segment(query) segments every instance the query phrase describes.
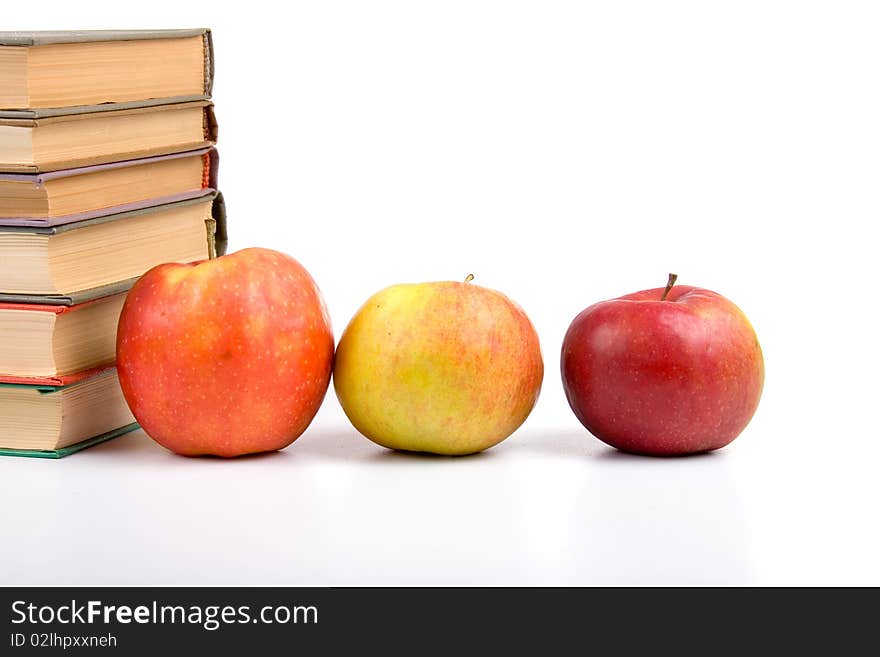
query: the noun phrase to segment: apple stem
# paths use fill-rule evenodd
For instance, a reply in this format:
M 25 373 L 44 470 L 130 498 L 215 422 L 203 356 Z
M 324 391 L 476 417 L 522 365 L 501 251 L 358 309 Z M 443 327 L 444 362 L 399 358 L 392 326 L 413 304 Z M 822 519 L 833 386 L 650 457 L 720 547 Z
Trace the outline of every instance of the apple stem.
M 677 279 L 677 274 L 669 273 L 668 277 L 668 281 L 660 301 L 666 300 L 668 294 L 671 290 L 675 283 Z
M 467 283 L 472 282 L 470 281 L 474 280 L 474 275 L 472 274 L 468 274 L 465 279 L 464 282 Z
M 208 248 L 208 257 L 211 261 L 217 257 L 216 248 L 216 219 L 212 218 L 205 219 Z

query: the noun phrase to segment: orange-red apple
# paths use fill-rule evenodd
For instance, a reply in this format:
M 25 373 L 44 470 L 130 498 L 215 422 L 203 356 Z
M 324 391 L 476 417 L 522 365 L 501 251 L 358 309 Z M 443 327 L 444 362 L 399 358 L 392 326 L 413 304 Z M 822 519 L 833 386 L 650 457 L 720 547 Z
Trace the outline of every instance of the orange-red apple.
M 132 412 L 147 434 L 165 447 L 179 454 L 231 456 L 281 449 L 293 442 L 309 425 L 324 398 L 331 375 L 334 344 L 330 321 L 320 293 L 309 273 L 293 258 L 270 249 L 251 248 L 195 264 L 164 264 L 151 269 L 131 288 L 120 316 L 117 340 L 117 364 L 121 386 Z
M 763 355 L 755 333 L 744 313 L 725 297 L 711 291 L 687 286 L 673 286 L 676 276 L 670 275 L 668 287 L 642 291 L 592 305 L 574 319 L 564 339 L 561 358 L 562 379 L 569 404 L 581 423 L 598 438 L 620 450 L 651 455 L 676 455 L 709 451 L 723 447 L 736 438 L 750 421 L 759 403 L 764 379 Z

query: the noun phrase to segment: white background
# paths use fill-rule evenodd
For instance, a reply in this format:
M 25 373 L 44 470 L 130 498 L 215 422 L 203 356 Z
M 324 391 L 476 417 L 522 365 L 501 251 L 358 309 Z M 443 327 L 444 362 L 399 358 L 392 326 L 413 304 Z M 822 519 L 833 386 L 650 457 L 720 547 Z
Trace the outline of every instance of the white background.
M 217 62 L 215 98 L 220 125 L 221 181 L 230 214 L 231 250 L 259 244 L 292 253 L 314 274 L 329 305 L 337 336 L 367 296 L 393 283 L 465 278 L 503 291 L 527 309 L 541 337 L 546 366 L 543 392 L 534 413 L 513 437 L 483 455 L 458 459 L 407 456 L 386 451 L 361 438 L 347 423 L 331 390 L 310 430 L 284 452 L 232 461 L 175 457 L 140 432 L 57 462 L 23 459 L 0 460 L 0 584 L 880 584 L 878 381 L 877 233 L 880 162 L 880 12 L 872 2 L 301 2 L 193 3 L 139 2 L 5 3 L 3 29 L 213 27 Z M 592 438 L 569 412 L 557 370 L 561 339 L 574 314 L 597 300 L 664 284 L 668 272 L 728 296 L 750 316 L 764 348 L 767 374 L 763 400 L 751 424 L 735 443 L 716 454 L 673 460 L 623 456 Z

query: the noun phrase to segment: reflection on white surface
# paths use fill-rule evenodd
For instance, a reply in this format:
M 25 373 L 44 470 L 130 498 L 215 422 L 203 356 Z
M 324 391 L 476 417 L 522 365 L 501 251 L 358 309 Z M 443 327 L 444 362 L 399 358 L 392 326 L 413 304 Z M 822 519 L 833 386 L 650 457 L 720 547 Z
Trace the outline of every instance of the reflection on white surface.
M 230 461 L 176 457 L 155 445 L 140 432 L 58 462 L 7 459 L 0 463 L 4 491 L 28 489 L 31 499 L 27 506 L 4 505 L 6 539 L 0 546 L 0 582 L 12 584 L 232 583 L 265 584 L 693 584 L 750 582 L 747 527 L 731 474 L 730 454 L 671 460 L 626 456 L 603 446 L 583 432 L 541 433 L 525 430 L 488 453 L 458 459 L 390 453 L 359 437 L 351 428 L 311 431 L 284 452 Z
M 743 505 L 734 486 L 730 454 L 723 452 L 680 459 L 664 459 L 633 457 L 610 450 L 603 452 L 592 467 L 593 475 L 587 494 L 602 499 L 591 527 L 602 571 L 591 573 L 591 580 L 607 584 L 703 584 L 748 583 L 751 578 L 748 548 L 749 540 Z

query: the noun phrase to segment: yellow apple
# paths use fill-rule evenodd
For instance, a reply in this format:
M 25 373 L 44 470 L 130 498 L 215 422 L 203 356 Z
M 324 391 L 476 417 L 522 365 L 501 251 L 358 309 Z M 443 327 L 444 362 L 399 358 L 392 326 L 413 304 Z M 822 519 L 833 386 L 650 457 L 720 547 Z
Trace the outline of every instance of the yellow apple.
M 538 337 L 528 317 L 516 303 L 497 291 L 471 284 L 471 276 L 464 282 L 440 282 L 395 285 L 376 293 L 360 308 L 344 332 L 337 348 L 333 383 L 343 409 L 355 428 L 370 440 L 391 449 L 453 455 L 477 453 L 503 441 L 524 422 L 537 401 L 543 377 L 543 364 Z

